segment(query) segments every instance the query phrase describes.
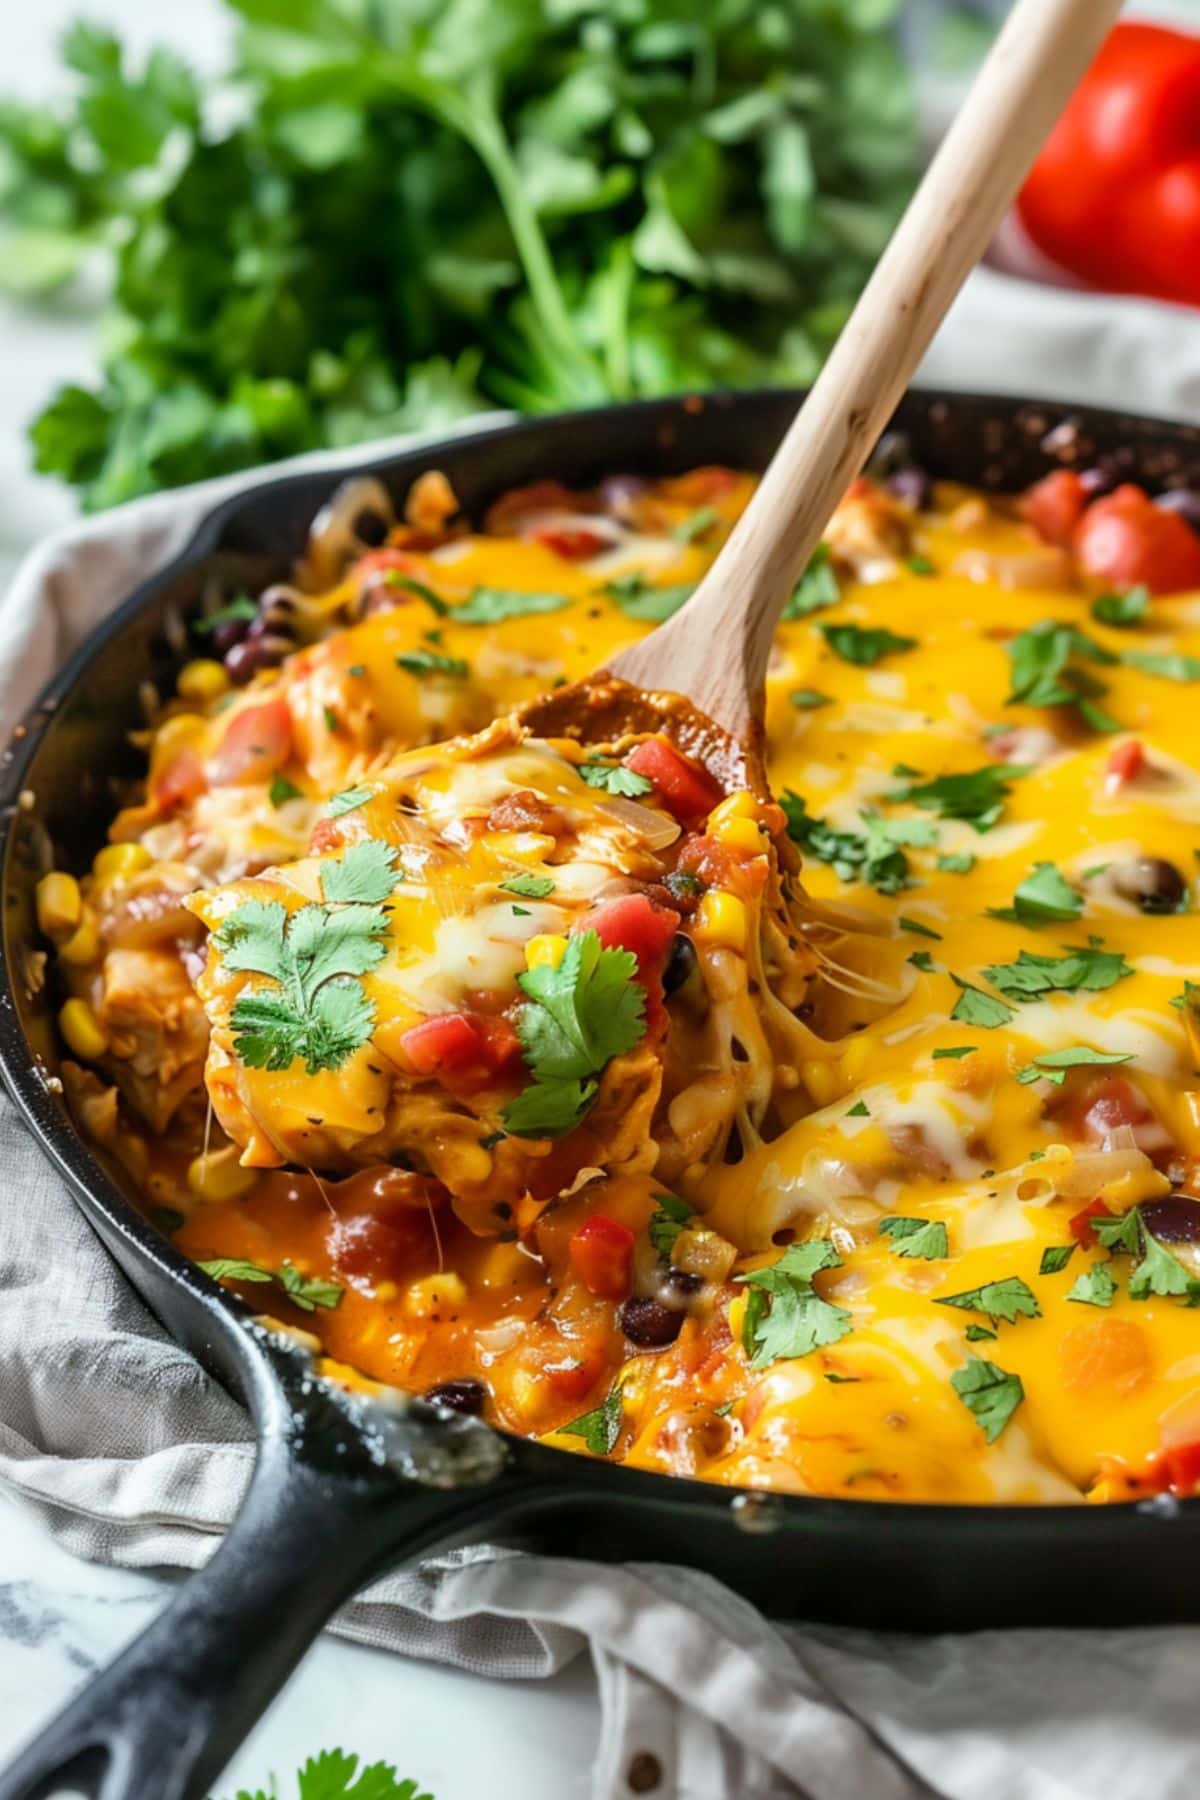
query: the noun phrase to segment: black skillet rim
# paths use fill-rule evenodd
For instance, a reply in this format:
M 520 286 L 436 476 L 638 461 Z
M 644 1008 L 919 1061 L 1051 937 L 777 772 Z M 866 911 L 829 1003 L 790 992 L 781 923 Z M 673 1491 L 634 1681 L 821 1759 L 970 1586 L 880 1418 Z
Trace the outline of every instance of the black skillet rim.
M 763 389 L 683 395 L 521 420 L 448 439 L 434 438 L 387 456 L 283 475 L 248 485 L 215 505 L 179 552 L 134 589 L 63 663 L 25 714 L 0 756 L 0 880 L 4 885 L 26 771 L 65 698 L 82 682 L 93 662 L 156 597 L 159 589 L 218 548 L 224 530 L 250 500 L 259 503 L 322 480 L 331 488 L 350 479 L 428 462 L 444 449 L 455 453 L 541 433 L 577 428 L 581 417 L 679 416 L 681 425 L 699 407 L 746 406 L 803 397 L 795 390 Z M 810 1521 L 848 1529 L 878 1525 L 899 1532 L 945 1529 L 957 1548 L 962 1532 L 1008 1537 L 1014 1533 L 1068 1540 L 1078 1549 L 1081 1536 L 1100 1548 L 1125 1549 L 1126 1526 L 1164 1520 L 1160 1499 L 1104 1504 L 963 1504 L 846 1498 L 733 1487 L 598 1462 L 489 1426 L 487 1430 L 520 1451 L 522 1463 L 551 1458 L 545 1473 L 566 1475 L 578 1464 L 609 1477 L 614 1500 L 624 1483 L 645 1493 L 645 1482 L 661 1483 L 663 1503 L 752 1503 L 769 1510 L 773 1528 Z M 11 959 L 0 955 L 0 1075 L 44 1154 L 67 1182 L 78 1205 L 98 1212 L 107 1228 L 206 1312 L 220 1336 L 246 1339 L 255 1310 L 205 1275 L 137 1210 L 67 1122 L 34 1050 L 21 1028 L 13 990 Z M 970 408 L 1038 437 L 1050 459 L 1070 463 L 1078 458 L 1070 444 L 1050 446 L 1054 421 L 1073 430 L 1091 421 L 1107 433 L 1186 445 L 1200 470 L 1200 427 L 1111 409 L 1010 395 L 913 388 L 896 415 L 917 406 L 934 412 Z M 1200 1525 L 1200 1498 L 1168 1502 L 1172 1518 Z M 1166 453 L 1168 472 L 1178 459 Z

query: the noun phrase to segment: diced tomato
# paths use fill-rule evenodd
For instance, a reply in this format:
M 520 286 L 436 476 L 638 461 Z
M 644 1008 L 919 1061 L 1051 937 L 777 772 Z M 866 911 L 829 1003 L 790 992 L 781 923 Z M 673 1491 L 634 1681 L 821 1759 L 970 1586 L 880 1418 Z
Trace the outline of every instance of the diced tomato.
M 739 477 L 736 471 L 721 465 L 703 465 L 688 472 L 669 483 L 669 491 L 672 499 L 693 504 L 709 502 L 730 491 L 737 486 Z
M 610 547 L 611 540 L 603 534 L 583 527 L 573 528 L 551 528 L 539 529 L 532 534 L 533 541 L 541 544 L 562 558 L 572 561 L 583 561 L 599 554 Z
M 710 812 L 722 797 L 720 787 L 707 773 L 681 754 L 663 737 L 649 737 L 634 748 L 625 759 L 627 767 L 653 782 L 671 812 L 684 823 L 694 821 Z
M 1092 1227 L 1093 1220 L 1107 1218 L 1113 1216 L 1105 1202 L 1097 1197 L 1085 1207 L 1071 1217 L 1068 1227 L 1071 1235 L 1079 1245 L 1085 1248 L 1093 1247 L 1098 1243 Z
M 556 1397 L 563 1402 L 581 1402 L 589 1395 L 601 1374 L 604 1360 L 602 1352 L 596 1348 L 588 1348 L 583 1353 L 566 1356 L 560 1361 L 544 1365 L 540 1372 Z
M 605 1214 L 597 1213 L 586 1220 L 572 1236 L 569 1249 L 570 1258 L 585 1287 L 594 1297 L 617 1301 L 625 1299 L 630 1292 L 635 1234 L 625 1225 Z
M 1079 1100 L 1078 1108 L 1067 1114 L 1080 1137 L 1104 1146 L 1120 1128 L 1131 1128 L 1140 1147 L 1148 1150 L 1158 1147 L 1159 1120 L 1142 1092 L 1123 1076 L 1115 1075 L 1104 1078 L 1086 1090 Z
M 209 766 L 208 775 L 212 786 L 224 786 L 260 780 L 278 770 L 288 761 L 292 751 L 292 719 L 286 700 L 279 695 L 260 704 L 244 708 L 234 715 Z
M 486 1083 L 520 1054 L 520 1043 L 514 1028 L 507 1020 L 466 1013 L 450 1013 L 429 1017 L 403 1034 L 399 1044 L 414 1071 L 421 1076 L 434 1076 L 460 1086 L 465 1080 Z
M 715 837 L 698 835 L 688 839 L 682 847 L 678 860 L 678 870 L 696 875 L 706 887 L 719 887 L 736 891 L 737 883 L 735 876 L 738 866 L 728 850 Z
M 642 894 L 629 894 L 604 903 L 585 919 L 585 928 L 595 930 L 605 948 L 622 948 L 632 952 L 637 957 L 639 978 L 645 982 L 657 981 L 663 959 L 679 925 L 679 915 L 672 910 L 656 904 Z
M 198 755 L 190 748 L 182 748 L 154 778 L 152 786 L 154 799 L 162 811 L 167 811 L 196 799 L 208 789 L 208 780 Z
M 332 1221 L 326 1235 L 327 1247 L 335 1269 L 344 1276 L 376 1280 L 418 1273 L 428 1254 L 432 1241 L 429 1215 L 402 1204 L 374 1214 L 366 1212 Z
M 1105 784 L 1107 792 L 1114 793 L 1122 787 L 1135 781 L 1145 768 L 1147 760 L 1143 744 L 1135 739 L 1130 739 L 1115 747 L 1107 759 Z
M 1200 587 L 1200 534 L 1179 514 L 1155 505 L 1142 488 L 1128 483 L 1092 503 L 1083 514 L 1074 536 L 1074 551 L 1084 572 L 1121 590 L 1144 584 L 1156 593 L 1170 593 Z
M 1069 546 L 1086 506 L 1086 489 L 1079 475 L 1070 470 L 1055 470 L 1028 489 L 1021 504 L 1022 513 L 1044 541 L 1059 547 Z
M 1200 1484 L 1200 1440 L 1194 1440 L 1165 1447 L 1157 1460 L 1162 1479 L 1169 1490 L 1180 1497 L 1194 1497 Z

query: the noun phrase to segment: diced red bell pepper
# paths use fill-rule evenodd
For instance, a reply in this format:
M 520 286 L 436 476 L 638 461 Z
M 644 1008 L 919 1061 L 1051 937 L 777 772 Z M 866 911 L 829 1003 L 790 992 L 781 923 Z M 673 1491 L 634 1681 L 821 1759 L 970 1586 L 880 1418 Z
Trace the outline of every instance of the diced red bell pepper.
M 603 1213 L 596 1213 L 586 1220 L 572 1236 L 569 1248 L 570 1259 L 588 1292 L 598 1298 L 621 1302 L 630 1293 L 635 1234 L 625 1225 Z
M 1097 1242 L 1092 1226 L 1093 1220 L 1107 1218 L 1113 1216 L 1105 1202 L 1097 1197 L 1085 1207 L 1071 1217 L 1068 1227 L 1071 1235 L 1079 1245 L 1085 1248 L 1094 1248 Z
M 532 534 L 534 541 L 541 544 L 559 556 L 570 561 L 584 561 L 599 554 L 611 546 L 610 538 L 599 532 L 583 527 L 569 528 L 561 527 L 539 529 Z
M 208 780 L 198 755 L 190 748 L 182 748 L 154 778 L 152 784 L 153 797 L 161 810 L 165 812 L 192 801 L 208 790 Z
M 209 765 L 208 774 L 211 786 L 225 786 L 260 780 L 275 772 L 289 760 L 292 750 L 292 719 L 286 700 L 280 695 L 260 704 L 244 708 L 234 715 Z
M 430 1017 L 403 1033 L 399 1044 L 416 1074 L 460 1081 L 465 1076 L 476 1076 L 485 1080 L 497 1074 L 520 1054 L 520 1042 L 509 1020 L 464 1013 L 449 1013 Z
M 1107 759 L 1105 784 L 1107 792 L 1114 793 L 1124 786 L 1133 783 L 1143 771 L 1147 761 L 1144 747 L 1139 740 L 1130 739 L 1115 747 Z
M 1155 505 L 1143 489 L 1129 482 L 1093 502 L 1085 511 L 1074 534 L 1074 551 L 1083 571 L 1121 591 L 1143 584 L 1155 593 L 1166 594 L 1200 587 L 1200 535 L 1180 514 Z
M 582 1353 L 566 1356 L 562 1361 L 546 1364 L 540 1372 L 557 1398 L 564 1402 L 580 1402 L 590 1394 L 601 1374 L 604 1362 L 603 1354 L 598 1348 L 586 1347 Z
M 1170 1491 L 1181 1497 L 1194 1497 L 1200 1484 L 1200 1439 L 1166 1446 L 1157 1460 L 1160 1473 Z
M 1046 542 L 1061 547 L 1069 546 L 1087 504 L 1086 489 L 1079 475 L 1070 470 L 1056 470 L 1035 483 L 1026 493 L 1021 504 L 1022 514 Z
M 678 752 L 664 737 L 649 737 L 634 748 L 625 759 L 626 766 L 652 782 L 668 808 L 681 822 L 688 823 L 706 815 L 723 798 L 719 786 L 704 770 Z

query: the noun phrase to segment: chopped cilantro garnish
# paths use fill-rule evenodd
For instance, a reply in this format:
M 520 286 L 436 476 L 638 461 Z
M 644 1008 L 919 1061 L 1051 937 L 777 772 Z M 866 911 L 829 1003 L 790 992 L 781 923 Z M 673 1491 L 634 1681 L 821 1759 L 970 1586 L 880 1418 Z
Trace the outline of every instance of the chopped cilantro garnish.
M 675 898 L 682 901 L 699 897 L 704 892 L 704 884 L 692 871 L 676 870 L 666 874 L 664 884 Z
M 967 1342 L 993 1341 L 997 1340 L 997 1332 L 975 1322 L 972 1322 L 966 1326 L 965 1335 Z
M 367 672 L 365 664 L 357 663 L 347 666 L 346 672 L 348 676 L 356 678 L 364 676 Z
M 1092 601 L 1091 614 L 1098 622 L 1115 628 L 1129 628 L 1142 622 L 1147 615 L 1150 601 L 1150 590 L 1142 584 L 1122 593 L 1106 593 L 1098 596 Z
M 619 1386 L 615 1386 L 600 1406 L 559 1427 L 559 1433 L 583 1438 L 587 1450 L 594 1455 L 605 1456 L 611 1454 L 620 1436 L 623 1413 L 622 1396 Z
M 994 1442 L 1001 1434 L 1024 1397 L 1023 1385 L 1019 1376 L 1006 1372 L 991 1362 L 973 1356 L 965 1367 L 951 1374 L 951 1384 L 955 1392 L 971 1412 L 980 1426 L 988 1443 Z
M 339 721 L 337 713 L 332 707 L 325 705 L 322 709 L 323 720 L 327 731 L 332 734 L 336 734 L 339 729 Z
M 694 1209 L 685 1201 L 671 1193 L 661 1192 L 654 1196 L 657 1210 L 651 1215 L 647 1229 L 650 1243 L 662 1259 L 669 1261 L 679 1234 L 694 1215 Z
M 1200 659 L 1182 654 L 1150 654 L 1129 652 L 1122 659 L 1127 665 L 1151 676 L 1180 683 L 1189 683 L 1200 681 Z
M 813 1279 L 820 1270 L 841 1267 L 841 1260 L 830 1240 L 820 1239 L 789 1246 L 777 1263 L 735 1278 L 749 1289 L 742 1331 L 742 1345 L 754 1368 L 761 1368 L 777 1360 L 803 1357 L 819 1347 L 837 1342 L 852 1329 L 852 1314 L 822 1299 L 813 1286 Z
M 397 849 L 377 839 L 365 839 L 349 847 L 339 862 L 326 862 L 322 877 L 323 892 L 326 902 L 377 905 L 388 897 L 403 876 L 394 866 L 397 855 Z
M 267 1283 L 275 1281 L 298 1308 L 311 1313 L 318 1307 L 328 1310 L 336 1309 L 342 1300 L 343 1288 L 334 1282 L 302 1275 L 291 1262 L 285 1260 L 278 1270 L 271 1270 L 244 1259 L 221 1258 L 198 1263 L 199 1268 L 216 1280 L 231 1280 L 249 1283 Z
M 451 610 L 449 606 L 428 584 L 398 569 L 393 568 L 385 571 L 383 579 L 386 586 L 396 591 L 408 592 L 421 599 L 440 617 L 447 616 Z
M 272 778 L 268 791 L 271 807 L 278 809 L 290 800 L 303 797 L 301 790 L 277 772 Z
M 1131 1300 L 1143 1300 L 1153 1297 L 1174 1297 L 1194 1294 L 1200 1290 L 1200 1286 L 1180 1261 L 1149 1232 L 1141 1220 L 1142 1258 L 1129 1275 L 1128 1290 Z
M 246 594 L 239 594 L 221 607 L 210 613 L 192 620 L 192 629 L 197 635 L 208 636 L 225 623 L 247 622 L 256 619 L 259 611 L 258 604 Z
M 800 688 L 791 691 L 788 697 L 791 705 L 800 710 L 816 710 L 832 703 L 831 697 L 817 690 L 810 688 Z
M 570 602 L 566 596 L 550 592 L 523 592 L 477 585 L 466 601 L 448 610 L 454 624 L 482 625 L 498 623 L 511 618 L 555 612 L 568 606 Z
M 373 797 L 374 789 L 366 786 L 356 786 L 339 792 L 332 796 L 328 805 L 328 814 L 330 818 L 337 818 L 360 807 Z
M 466 678 L 469 673 L 469 665 L 465 659 L 424 650 L 417 650 L 399 654 L 394 658 L 398 667 L 417 678 L 439 675 L 454 679 Z
M 906 566 L 910 572 L 919 576 L 931 576 L 937 574 L 937 565 L 927 556 L 920 554 L 914 554 L 907 559 Z
M 850 624 L 818 626 L 829 647 L 842 661 L 859 666 L 872 666 L 886 656 L 916 648 L 917 639 L 895 634 L 885 628 L 865 628 Z
M 1027 1085 L 1040 1079 L 1045 1079 L 1060 1087 L 1064 1084 L 1067 1070 L 1075 1067 L 1092 1065 L 1103 1066 L 1125 1064 L 1135 1059 L 1133 1053 L 1110 1053 L 1098 1051 L 1084 1046 L 1073 1046 L 1036 1056 L 1031 1063 L 1016 1074 L 1018 1082 Z
M 896 921 L 901 930 L 937 941 L 942 941 L 941 934 L 911 917 L 900 915 Z
M 1043 861 L 1035 864 L 1031 873 L 1016 888 L 1012 909 L 997 909 L 994 916 L 1009 917 L 1019 922 L 1038 924 L 1053 921 L 1074 921 L 1082 915 L 1084 898 L 1066 879 L 1053 863 Z
M 528 969 L 517 980 L 529 1000 L 517 1014 L 517 1030 L 534 1080 L 503 1110 L 502 1120 L 510 1134 L 528 1137 L 557 1137 L 573 1129 L 595 1101 L 599 1077 L 611 1059 L 632 1049 L 645 1035 L 645 990 L 636 979 L 637 959 L 627 950 L 603 947 L 595 930 L 572 933 L 560 965 Z
M 946 1258 L 949 1253 L 947 1228 L 943 1222 L 893 1215 L 880 1220 L 880 1232 L 893 1240 L 890 1246 L 898 1256 L 911 1259 L 938 1260 Z
M 994 1322 L 999 1319 L 1011 1324 L 1021 1317 L 1036 1318 L 1041 1316 L 1036 1297 L 1026 1283 L 1020 1277 L 1007 1277 L 952 1295 L 937 1298 L 935 1303 L 983 1313 Z
M 1141 1221 L 1138 1209 L 1134 1208 L 1121 1215 L 1103 1218 L 1098 1216 L 1091 1219 L 1091 1228 L 1099 1244 L 1114 1251 L 1137 1256 L 1141 1246 Z
M 870 1112 L 866 1102 L 860 1099 L 846 1112 L 845 1117 L 849 1118 L 864 1117 L 871 1117 Z
M 1116 1290 L 1116 1284 L 1107 1263 L 1099 1261 L 1079 1274 L 1065 1296 L 1068 1301 L 1104 1308 L 1111 1306 Z
M 1067 1265 L 1074 1253 L 1076 1245 L 1060 1245 L 1049 1247 L 1043 1251 L 1038 1272 L 1044 1276 L 1061 1272 Z
M 832 564 L 830 549 L 828 543 L 820 543 L 813 554 L 808 565 L 786 603 L 781 618 L 786 621 L 794 620 L 824 609 L 838 602 L 841 596 L 837 577 Z
M 1107 690 L 1081 663 L 1087 662 L 1110 667 L 1120 659 L 1074 627 L 1046 620 L 1013 638 L 1007 647 L 1012 665 L 1012 687 L 1007 702 L 1038 706 L 1073 705 L 1083 720 L 1093 729 L 1104 732 L 1120 730 L 1119 726 L 1097 703 Z
M 946 1046 L 935 1048 L 932 1052 L 932 1060 L 947 1059 L 960 1059 L 973 1053 L 977 1050 L 977 1046 L 971 1045 L 959 1045 L 957 1046 Z
M 1016 962 L 990 966 L 982 970 L 987 979 L 1004 994 L 1019 1001 L 1039 998 L 1050 992 L 1067 991 L 1103 991 L 1134 972 L 1121 954 L 1084 948 L 1072 950 L 1062 957 L 1043 957 L 1022 949 Z
M 672 617 L 696 590 L 694 584 L 680 584 L 668 586 L 654 586 L 639 572 L 630 572 L 605 583 L 602 591 L 614 600 L 627 616 L 639 622 L 660 623 Z
M 951 1019 L 956 1022 L 988 1029 L 995 1029 L 1010 1023 L 1015 1015 L 1012 1009 L 1004 1002 L 955 976 L 951 978 L 961 992 L 950 1015 Z
M 651 791 L 654 784 L 650 779 L 622 765 L 596 759 L 587 761 L 578 766 L 578 774 L 590 786 L 624 797 L 639 797 Z
M 936 812 L 940 817 L 968 822 L 980 833 L 988 831 L 1000 817 L 1013 781 L 1030 773 L 1028 765 L 996 764 L 969 771 L 943 775 L 921 784 L 909 786 L 886 795 L 890 802 L 909 802 L 923 809 Z
M 834 1372 L 825 1372 L 823 1377 L 828 1383 L 836 1385 L 849 1384 L 857 1384 L 862 1378 L 849 1376 Z
M 698 509 L 672 529 L 672 537 L 681 543 L 690 543 L 706 534 L 721 521 L 721 515 L 713 506 L 705 506 Z
M 936 866 L 938 872 L 947 873 L 963 874 L 970 873 L 973 869 L 977 860 L 973 854 L 944 854 L 937 857 Z
M 907 959 L 908 963 L 923 973 L 933 973 L 935 969 L 931 954 L 926 951 L 915 951 Z
M 786 815 L 788 836 L 815 859 L 829 864 L 843 881 L 861 880 L 884 894 L 894 894 L 908 884 L 909 865 L 902 846 L 926 847 L 936 839 L 936 827 L 924 821 L 884 819 L 873 814 L 864 819 L 865 832 L 838 831 L 809 813 L 802 797 L 786 789 L 779 799 Z
M 544 899 L 554 891 L 556 884 L 553 878 L 523 873 L 499 884 L 502 891 L 533 899 Z

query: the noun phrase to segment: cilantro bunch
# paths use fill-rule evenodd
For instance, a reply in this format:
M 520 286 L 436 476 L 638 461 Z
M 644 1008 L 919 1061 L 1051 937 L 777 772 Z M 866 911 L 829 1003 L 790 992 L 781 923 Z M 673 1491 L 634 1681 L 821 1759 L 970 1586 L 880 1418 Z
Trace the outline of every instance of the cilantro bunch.
M 398 1778 L 394 1766 L 382 1761 L 360 1766 L 359 1756 L 334 1748 L 309 1759 L 297 1773 L 297 1800 L 433 1800 L 433 1796 L 418 1787 L 416 1780 Z M 239 1790 L 235 1800 L 280 1800 L 279 1790 L 273 1778 L 268 1789 Z
M 37 467 L 77 485 L 90 508 L 290 453 L 450 419 L 489 399 L 535 411 L 690 388 L 810 379 L 878 255 L 914 179 L 915 137 L 910 91 L 888 34 L 899 0 L 733 0 L 707 9 L 649 0 L 225 0 L 239 22 L 234 67 L 210 80 L 160 50 L 136 68 L 104 28 L 77 23 L 62 44 L 75 95 L 61 107 L 0 105 L 0 285 L 32 295 L 61 286 L 97 251 L 111 268 L 112 296 L 99 381 L 63 387 L 32 427 Z

